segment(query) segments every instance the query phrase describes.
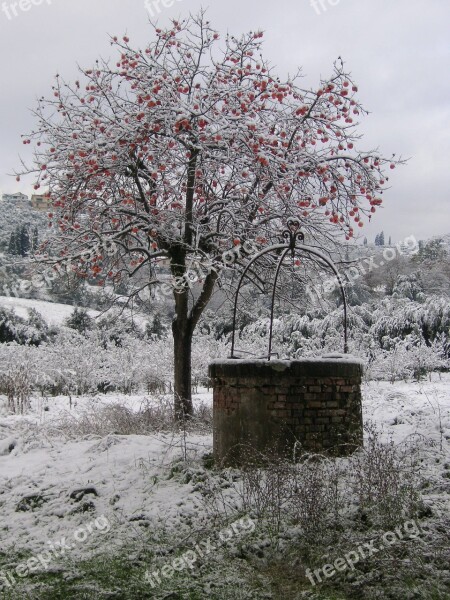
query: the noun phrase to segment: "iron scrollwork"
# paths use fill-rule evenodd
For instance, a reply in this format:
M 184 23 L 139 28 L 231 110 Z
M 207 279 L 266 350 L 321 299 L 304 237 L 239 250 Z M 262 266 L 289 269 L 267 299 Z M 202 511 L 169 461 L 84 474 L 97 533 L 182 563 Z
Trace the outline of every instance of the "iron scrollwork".
M 244 280 L 252 265 L 263 256 L 270 253 L 276 253 L 279 257 L 273 283 L 268 347 L 267 360 L 270 360 L 271 356 L 277 353 L 272 353 L 273 326 L 275 301 L 278 280 L 282 265 L 284 260 L 289 253 L 294 257 L 296 251 L 303 252 L 309 255 L 318 258 L 328 265 L 334 273 L 339 284 L 343 300 L 344 316 L 344 353 L 348 353 L 348 332 L 347 303 L 344 285 L 337 269 L 333 262 L 325 255 L 316 249 L 305 245 L 305 236 L 301 229 L 300 220 L 294 217 L 289 217 L 286 224 L 287 228 L 280 234 L 285 243 L 273 245 L 263 250 L 251 259 L 244 270 L 239 281 L 235 297 L 233 319 L 232 342 L 230 358 L 236 359 L 240 357 L 235 356 L 235 343 L 236 321 L 239 293 Z

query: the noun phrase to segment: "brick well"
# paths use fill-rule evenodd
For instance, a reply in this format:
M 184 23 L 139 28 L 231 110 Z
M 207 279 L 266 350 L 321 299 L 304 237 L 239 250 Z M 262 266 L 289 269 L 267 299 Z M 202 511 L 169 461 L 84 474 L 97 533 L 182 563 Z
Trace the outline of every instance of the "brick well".
M 326 453 L 340 456 L 349 454 L 363 444 L 361 393 L 362 361 L 347 355 L 333 355 L 323 358 L 288 361 L 282 360 L 248 360 L 230 359 L 213 361 L 208 370 L 213 383 L 214 437 L 214 456 L 216 461 L 224 466 L 242 464 L 255 450 L 266 454 L 273 453 L 294 457 L 294 447 L 298 456 L 300 450 Z

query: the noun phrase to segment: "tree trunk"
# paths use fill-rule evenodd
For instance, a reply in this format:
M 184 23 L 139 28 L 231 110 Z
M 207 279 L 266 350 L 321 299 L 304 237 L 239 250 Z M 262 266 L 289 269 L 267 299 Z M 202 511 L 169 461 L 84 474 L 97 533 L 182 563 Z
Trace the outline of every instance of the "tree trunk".
M 192 342 L 192 332 L 188 322 L 181 322 L 178 317 L 173 323 L 174 357 L 174 396 L 175 416 L 178 421 L 181 421 L 188 417 L 192 416 L 193 412 L 191 385 L 191 364 Z
M 175 306 L 175 312 L 176 316 L 172 324 L 172 329 L 174 345 L 174 399 L 175 417 L 179 422 L 193 415 L 192 393 L 191 386 L 191 362 L 193 333 L 200 318 L 211 297 L 218 274 L 213 271 L 207 274 L 201 293 L 190 311 L 188 297 L 189 292 L 188 288 L 180 292 L 174 292 Z M 172 269 L 173 276 L 178 277 L 184 273 L 184 255 L 175 264 Z

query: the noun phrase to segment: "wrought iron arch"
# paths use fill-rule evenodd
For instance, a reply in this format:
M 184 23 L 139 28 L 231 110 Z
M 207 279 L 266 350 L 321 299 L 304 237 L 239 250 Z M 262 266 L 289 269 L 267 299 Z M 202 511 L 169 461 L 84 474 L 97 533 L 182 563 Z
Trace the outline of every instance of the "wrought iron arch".
M 239 296 L 240 291 L 245 278 L 252 265 L 263 256 L 272 252 L 281 252 L 275 272 L 272 291 L 269 336 L 268 359 L 269 361 L 272 355 L 273 325 L 275 302 L 278 279 L 284 259 L 290 252 L 293 258 L 297 250 L 319 258 L 329 266 L 336 276 L 342 296 L 344 313 L 344 354 L 348 354 L 348 310 L 344 284 L 336 267 L 332 261 L 325 255 L 317 249 L 304 245 L 304 235 L 300 228 L 300 221 L 296 218 L 291 217 L 287 221 L 287 229 L 282 232 L 282 237 L 289 241 L 284 244 L 277 244 L 263 250 L 254 256 L 246 266 L 240 278 L 235 296 L 233 315 L 233 322 L 232 341 L 230 358 L 240 358 L 235 355 L 235 346 L 236 320 Z M 302 245 L 296 246 L 299 239 Z

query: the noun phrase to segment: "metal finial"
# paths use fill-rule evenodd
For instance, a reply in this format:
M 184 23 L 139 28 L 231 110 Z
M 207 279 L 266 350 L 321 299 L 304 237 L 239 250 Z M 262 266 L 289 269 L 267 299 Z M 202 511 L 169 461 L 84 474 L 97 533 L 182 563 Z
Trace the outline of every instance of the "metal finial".
M 287 229 L 282 232 L 282 237 L 288 241 L 289 241 L 289 248 L 292 252 L 295 249 L 297 241 L 298 240 L 303 243 L 305 238 L 303 233 L 300 229 L 300 220 L 294 217 L 290 217 L 287 221 Z

